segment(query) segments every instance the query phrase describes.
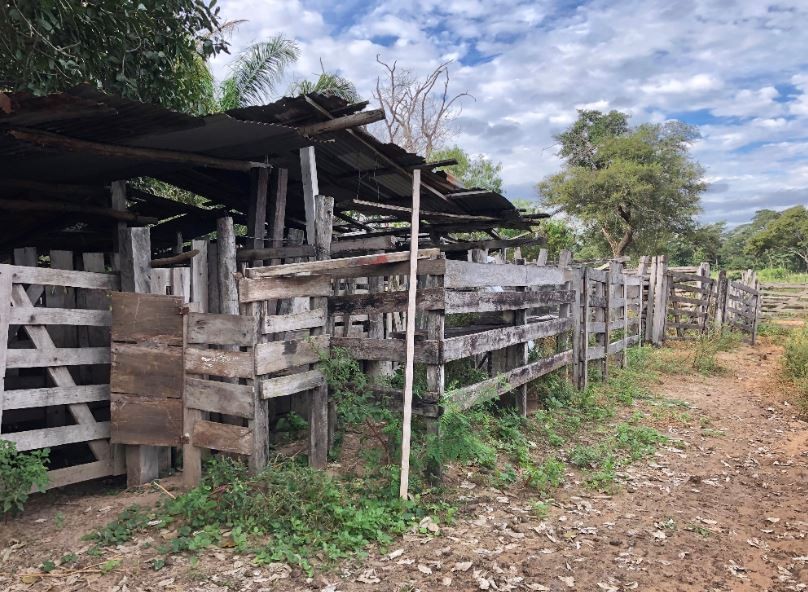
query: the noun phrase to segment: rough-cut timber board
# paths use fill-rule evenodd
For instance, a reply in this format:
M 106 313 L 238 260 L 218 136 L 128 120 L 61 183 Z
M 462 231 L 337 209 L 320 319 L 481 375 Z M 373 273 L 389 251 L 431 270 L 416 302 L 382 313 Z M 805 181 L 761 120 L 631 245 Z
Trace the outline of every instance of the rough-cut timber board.
M 569 350 L 518 368 L 479 383 L 448 392 L 447 396 L 462 409 L 467 409 L 475 404 L 501 395 L 559 368 L 568 365 L 572 360 L 572 351 Z
M 217 423 L 205 420 L 196 420 L 190 440 L 194 446 L 239 454 L 252 455 L 252 429 L 229 424 Z
M 22 308 L 15 307 L 11 309 L 10 320 L 11 324 L 16 325 L 30 324 L 41 325 L 101 326 L 109 326 L 111 322 L 111 312 L 103 310 L 68 309 L 56 308 L 44 308 L 40 307 Z
M 116 290 L 120 289 L 120 282 L 118 274 L 112 274 L 78 271 L 22 266 L 11 266 L 13 283 L 24 284 L 31 284 L 53 286 L 65 286 L 77 288 L 93 289 Z
M 343 348 L 348 355 L 358 360 L 397 361 L 405 361 L 404 339 L 371 339 L 359 337 L 331 337 L 331 348 Z M 414 361 L 430 364 L 440 364 L 440 342 L 436 340 L 415 341 Z
M 254 415 L 253 394 L 253 386 L 243 385 L 209 380 L 188 376 L 185 381 L 185 405 L 190 408 L 208 412 L 214 412 L 251 419 Z
M 113 463 L 108 460 L 102 460 L 48 471 L 48 482 L 47 489 L 52 489 L 69 485 L 76 483 L 87 481 L 121 473 L 121 470 L 116 471 Z M 32 489 L 32 493 L 39 490 Z
M 409 260 L 410 256 L 409 252 L 400 252 L 398 253 L 382 253 L 355 257 L 331 259 L 319 261 L 286 264 L 286 265 L 250 268 L 246 271 L 250 278 L 258 278 L 287 276 L 302 273 L 310 273 L 315 274 L 321 271 L 368 266 L 401 262 Z M 418 251 L 417 258 L 423 259 L 440 256 L 440 249 L 425 249 Z
M 255 374 L 260 375 L 273 373 L 294 367 L 319 362 L 322 353 L 328 351 L 330 335 L 320 335 L 304 339 L 273 342 L 257 344 L 254 349 L 255 357 Z
M 182 321 L 181 310 L 183 306 L 183 298 L 154 294 L 132 293 L 112 293 L 112 340 L 120 342 L 142 342 L 147 341 L 161 343 L 168 345 L 182 346 Z
M 112 392 L 110 405 L 112 421 L 111 443 L 163 446 L 177 446 L 182 444 L 183 428 L 183 405 L 181 398 L 148 398 L 138 395 L 130 396 Z
M 497 286 L 509 286 L 513 287 L 535 285 L 558 285 L 564 283 L 564 272 L 563 268 L 505 264 L 497 265 L 451 260 L 445 260 L 444 288 L 463 288 Z
M 8 349 L 6 367 L 9 369 L 20 368 L 51 367 L 102 364 L 110 364 L 110 352 L 108 348 L 98 347 L 100 348 L 55 348 L 50 350 L 32 349 Z
M 319 387 L 325 383 L 325 379 L 321 372 L 317 370 L 313 370 L 305 372 L 261 381 L 261 390 L 262 398 L 266 399 L 286 396 Z
M 684 282 L 693 281 L 698 282 L 703 285 L 710 285 L 716 281 L 708 277 L 696 274 L 685 273 L 679 272 L 672 272 L 668 271 L 669 275 L 673 280 L 675 282 Z
M 443 358 L 444 362 L 463 358 L 540 338 L 556 335 L 573 327 L 573 319 L 565 318 L 518 326 L 499 328 L 464 336 L 446 339 L 443 343 Z
M 451 314 L 477 312 L 490 312 L 515 310 L 549 304 L 574 302 L 575 292 L 571 290 L 552 290 L 554 291 L 516 292 L 456 291 L 446 291 L 445 299 L 446 313 Z
M 159 344 L 144 344 L 112 343 L 113 360 L 110 389 L 114 393 L 120 393 L 152 398 L 181 398 L 183 382 L 182 361 L 182 349 Z
M 254 279 L 242 278 L 239 282 L 239 298 L 242 303 L 254 302 L 266 300 L 287 299 L 299 297 L 329 296 L 332 292 L 331 281 L 328 277 L 318 275 L 316 276 L 286 277 L 275 277 Z
M 255 316 L 202 313 L 188 313 L 187 343 L 202 344 L 251 346 L 255 343 L 257 330 Z
M 290 314 L 274 315 L 264 315 L 263 322 L 262 332 L 268 334 L 295 331 L 325 326 L 326 320 L 326 311 L 323 307 L 317 309 Z
M 57 446 L 67 444 L 97 440 L 108 438 L 110 434 L 110 422 L 96 422 L 91 424 L 78 424 L 67 426 L 47 428 L 2 434 L 2 439 L 10 441 L 15 443 L 18 451 L 25 451 Z
M 193 347 L 187 347 L 185 351 L 185 371 L 190 374 L 205 374 L 215 376 L 233 378 L 253 378 L 253 357 L 251 352 L 235 352 L 219 350 L 215 350 Z
M 108 385 L 80 385 L 78 386 L 56 387 L 12 390 L 4 392 L 4 410 L 46 407 L 53 405 L 65 405 L 103 401 L 108 401 L 110 390 Z
M 404 291 L 397 292 L 384 292 L 368 294 L 354 294 L 329 298 L 329 306 L 332 314 L 346 314 L 350 315 L 375 314 L 404 311 L 407 306 L 408 293 Z M 444 299 L 445 291 L 441 288 L 427 288 L 418 291 L 416 304 L 417 310 L 442 310 L 444 306 Z

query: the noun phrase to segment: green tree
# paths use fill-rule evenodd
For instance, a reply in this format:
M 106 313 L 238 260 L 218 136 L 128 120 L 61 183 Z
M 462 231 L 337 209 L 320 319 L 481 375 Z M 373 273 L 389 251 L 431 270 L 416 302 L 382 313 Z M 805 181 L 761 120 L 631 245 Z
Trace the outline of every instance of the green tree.
M 631 246 L 640 249 L 661 243 L 672 236 L 690 231 L 695 226 L 694 217 L 700 210 L 700 195 L 706 187 L 701 166 L 689 157 L 689 143 L 696 137 L 694 129 L 679 122 L 660 124 L 645 124 L 633 129 L 624 129 L 617 115 L 580 112 L 578 121 L 557 138 L 562 145 L 561 153 L 567 155 L 563 170 L 538 183 L 538 192 L 545 205 L 559 207 L 568 214 L 578 219 L 589 229 L 597 229 L 608 243 L 615 257 L 622 256 Z
M 451 159 L 457 160 L 458 164 L 441 168 L 450 173 L 458 179 L 462 185 L 468 188 L 477 188 L 502 193 L 503 181 L 501 175 L 502 163 L 494 162 L 481 155 L 471 156 L 464 150 L 458 146 L 433 151 L 430 157 L 431 161 L 437 161 Z
M 795 206 L 784 211 L 772 219 L 761 229 L 751 235 L 747 241 L 748 250 L 759 257 L 763 256 L 769 253 L 784 255 L 794 260 L 799 261 L 799 265 L 808 269 L 808 209 L 803 206 Z
M 713 264 L 718 264 L 722 262 L 723 245 L 725 238 L 725 222 L 706 225 L 697 225 L 688 233 L 676 236 L 665 245 L 661 245 L 657 252 L 668 254 L 672 265 L 697 265 L 703 262 L 709 262 Z
M 41 95 L 62 90 L 83 82 L 88 82 L 107 92 L 192 113 L 206 112 L 214 103 L 212 79 L 204 61 L 227 48 L 221 34 L 215 0 L 103 0 L 88 2 L 84 0 L 7 0 L 0 3 L 0 88 Z
M 230 75 L 220 85 L 220 106 L 222 110 L 232 109 L 269 102 L 275 94 L 276 87 L 283 77 L 287 68 L 299 58 L 300 50 L 296 42 L 281 35 L 276 35 L 265 41 L 252 44 L 243 51 L 230 66 Z
M 766 266 L 762 258 L 755 255 L 753 251 L 749 249 L 748 241 L 753 236 L 764 229 L 767 225 L 776 219 L 780 214 L 774 210 L 765 209 L 757 211 L 749 223 L 739 225 L 725 233 L 719 257 L 725 266 L 730 269 L 745 269 Z

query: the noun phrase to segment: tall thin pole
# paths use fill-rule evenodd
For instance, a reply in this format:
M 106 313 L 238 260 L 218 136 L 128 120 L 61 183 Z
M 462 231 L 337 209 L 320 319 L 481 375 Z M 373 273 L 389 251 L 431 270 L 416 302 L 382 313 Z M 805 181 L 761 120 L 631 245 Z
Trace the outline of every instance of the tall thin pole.
M 400 490 L 400 497 L 405 500 L 408 495 L 410 456 L 414 362 L 414 347 L 416 304 L 418 252 L 420 198 L 420 170 L 416 168 L 413 173 L 411 235 L 410 246 L 408 296 L 406 334 L 405 377 L 403 411 L 403 425 L 401 457 Z

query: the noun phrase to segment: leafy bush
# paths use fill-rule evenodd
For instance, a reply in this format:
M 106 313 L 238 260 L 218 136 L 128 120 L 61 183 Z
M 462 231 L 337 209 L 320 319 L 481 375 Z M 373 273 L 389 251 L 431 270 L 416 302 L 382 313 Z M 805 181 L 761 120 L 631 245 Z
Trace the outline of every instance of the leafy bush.
M 2 503 L 3 513 L 18 512 L 22 510 L 32 488 L 36 487 L 39 491 L 44 491 L 48 483 L 46 463 L 48 462 L 49 449 L 38 450 L 27 453 L 17 451 L 15 443 L 0 439 L 0 503 Z

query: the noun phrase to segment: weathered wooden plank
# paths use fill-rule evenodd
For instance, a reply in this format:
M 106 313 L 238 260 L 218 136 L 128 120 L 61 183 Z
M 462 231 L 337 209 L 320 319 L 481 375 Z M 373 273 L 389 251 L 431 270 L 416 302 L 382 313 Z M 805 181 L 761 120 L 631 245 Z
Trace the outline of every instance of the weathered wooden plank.
M 380 253 L 355 257 L 329 259 L 322 261 L 318 261 L 294 263 L 276 266 L 248 268 L 246 272 L 249 278 L 262 278 L 288 276 L 303 273 L 317 274 L 323 271 L 330 271 L 341 269 L 388 264 L 409 261 L 409 252 L 399 252 L 397 253 Z M 425 259 L 440 256 L 440 249 L 423 249 L 418 252 L 418 259 Z
M 73 484 L 97 479 L 116 474 L 113 464 L 108 460 L 101 460 L 48 471 L 48 484 L 46 489 L 49 490 Z M 32 490 L 34 492 L 39 490 Z
M 282 315 L 264 315 L 263 322 L 262 332 L 268 334 L 302 330 L 324 326 L 326 322 L 326 311 L 324 307 L 312 310 Z
M 572 351 L 568 350 L 518 368 L 479 383 L 448 392 L 447 396 L 462 409 L 467 409 L 478 403 L 497 397 L 572 362 Z
M 705 276 L 697 274 L 672 271 L 668 271 L 668 275 L 672 278 L 675 284 L 692 281 L 697 282 L 701 285 L 712 285 L 715 280 Z
M 281 341 L 257 344 L 255 348 L 255 374 L 260 375 L 269 374 L 297 366 L 318 362 L 322 354 L 328 350 L 330 335 L 320 335 L 306 339 Z
M 182 348 L 169 346 L 162 344 L 131 344 L 113 342 L 112 347 L 112 366 L 110 386 L 112 392 L 135 395 L 152 398 L 181 398 L 183 385 L 182 363 L 183 365 Z
M 240 262 L 296 258 L 306 258 L 315 256 L 315 249 L 313 245 L 296 245 L 289 246 L 258 248 L 246 248 L 237 250 L 237 260 Z
M 463 358 L 540 338 L 556 335 L 573 327 L 573 319 L 565 318 L 519 326 L 499 328 L 468 335 L 446 339 L 443 344 L 443 358 L 444 362 Z
M 586 356 L 588 361 L 597 360 L 601 360 L 605 358 L 605 347 L 602 345 L 592 345 L 587 348 Z
M 32 349 L 8 349 L 6 368 L 10 369 L 19 368 L 28 368 L 104 364 L 110 364 L 110 348 L 100 347 L 96 348 L 56 348 L 48 350 Z
M 314 276 L 288 277 L 272 277 L 256 279 L 242 278 L 239 282 L 239 298 L 242 303 L 279 299 L 286 299 L 300 297 L 328 296 L 332 293 L 331 278 L 319 275 Z
M 182 319 L 181 312 L 183 305 L 182 298 L 155 294 L 131 293 L 112 293 L 112 340 L 119 342 L 150 342 L 182 346 Z
M 250 315 L 237 315 L 202 313 L 188 313 L 187 343 L 200 344 L 251 346 L 255 344 L 257 334 L 256 319 Z
M 672 284 L 673 289 L 677 290 L 681 292 L 686 292 L 699 293 L 707 295 L 711 293 L 711 288 L 706 287 L 702 287 L 684 283 L 676 282 L 674 281 Z
M 88 289 L 120 290 L 120 279 L 118 274 L 113 274 L 34 267 L 21 266 L 11 266 L 13 283 L 45 285 L 52 286 L 64 286 Z
M 453 314 L 473 312 L 493 312 L 519 309 L 558 303 L 569 303 L 574 301 L 576 292 L 569 290 L 528 291 L 523 292 L 507 291 L 499 292 L 477 291 L 461 291 L 447 290 L 445 296 L 446 314 Z
M 325 379 L 322 373 L 318 370 L 310 370 L 312 371 L 303 372 L 296 374 L 263 380 L 260 385 L 262 398 L 266 399 L 286 396 L 320 387 L 325 383 Z
M 110 326 L 112 321 L 111 312 L 107 310 L 93 310 L 37 307 L 23 308 L 13 307 L 10 313 L 11 324 L 20 325 L 28 324 L 43 325 L 97 326 Z
M 608 274 L 606 270 L 601 269 L 587 268 L 587 272 L 589 275 L 589 279 L 593 282 L 608 282 Z
M 564 283 L 564 274 L 562 268 L 506 264 L 496 265 L 453 260 L 445 260 L 444 288 L 464 288 L 501 286 L 505 287 L 514 286 L 556 285 Z
M 109 385 L 99 384 L 97 385 L 85 385 L 26 389 L 8 390 L 4 392 L 4 406 L 6 410 L 77 404 L 109 400 L 110 389 Z
M 217 218 L 217 255 L 218 259 L 216 268 L 218 277 L 219 306 L 218 313 L 227 314 L 239 314 L 239 297 L 235 275 L 237 271 L 235 231 L 232 217 Z
M 250 418 L 254 417 L 253 390 L 252 385 L 244 385 L 203 379 L 188 375 L 185 380 L 185 406 L 203 411 L 219 413 L 241 417 Z
M 385 313 L 403 311 L 407 305 L 407 292 L 398 291 L 396 292 L 383 292 L 368 294 L 357 294 L 341 296 L 336 296 L 329 298 L 329 308 L 332 314 L 347 314 L 351 315 Z M 417 309 L 422 310 L 439 310 L 444 308 L 444 290 L 440 288 L 426 288 L 417 292 Z
M 347 354 L 357 360 L 404 361 L 405 356 L 404 339 L 371 339 L 359 337 L 332 337 L 331 342 L 332 348 L 340 348 L 345 350 Z M 440 342 L 436 340 L 415 341 L 415 361 L 430 364 L 440 364 Z
M 634 335 L 612 343 L 608 347 L 609 354 L 613 354 L 621 352 L 625 350 L 626 348 L 639 343 L 639 335 Z
M 669 321 L 666 326 L 676 329 L 689 329 L 700 330 L 702 329 L 702 325 L 698 323 L 679 322 L 675 322 Z
M 178 446 L 182 444 L 183 434 L 183 403 L 181 398 L 153 398 L 137 395 L 133 396 L 112 392 L 110 404 L 111 424 L 111 443 L 154 446 Z
M 382 251 L 396 248 L 398 243 L 397 239 L 389 235 L 384 236 L 348 238 L 338 239 L 332 242 L 330 247 L 332 256 L 352 252 Z
M 699 306 L 703 305 L 707 299 L 699 298 L 693 298 L 676 295 L 674 294 L 669 297 L 669 302 L 680 303 L 691 304 Z
M 105 439 L 110 436 L 110 422 L 96 422 L 91 424 L 77 424 L 68 426 L 54 427 L 2 434 L 1 438 L 15 443 L 18 451 L 25 451 L 57 446 L 74 443 Z
M 239 352 L 207 349 L 190 346 L 185 349 L 185 369 L 188 374 L 205 374 L 215 376 L 233 378 L 252 378 L 254 369 L 253 364 L 253 354 L 249 352 Z
M 240 426 L 213 422 L 205 420 L 197 420 L 194 425 L 190 440 L 194 446 L 239 454 L 252 455 L 252 446 L 253 430 Z

